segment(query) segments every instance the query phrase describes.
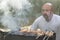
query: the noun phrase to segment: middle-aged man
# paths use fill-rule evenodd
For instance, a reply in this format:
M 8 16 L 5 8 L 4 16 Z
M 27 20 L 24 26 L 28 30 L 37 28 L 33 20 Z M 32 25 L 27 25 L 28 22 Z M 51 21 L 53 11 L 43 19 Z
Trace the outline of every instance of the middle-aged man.
M 42 15 L 35 20 L 31 27 L 31 30 L 34 31 L 38 29 L 38 28 L 42 30 L 43 31 L 54 31 L 56 34 L 56 40 L 60 40 L 60 16 L 55 14 L 54 15 L 53 9 L 53 5 L 50 3 L 45 3 L 42 7 Z

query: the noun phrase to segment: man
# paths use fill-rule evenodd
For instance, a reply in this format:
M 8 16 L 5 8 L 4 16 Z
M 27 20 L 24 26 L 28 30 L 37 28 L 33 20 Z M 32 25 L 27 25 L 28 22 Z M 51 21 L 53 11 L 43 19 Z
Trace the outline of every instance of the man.
M 48 32 L 49 33 L 48 31 L 52 31 L 56 33 L 56 40 L 60 40 L 60 16 L 59 16 L 55 14 L 53 14 L 53 5 L 50 3 L 45 3 L 42 7 L 42 16 L 38 17 L 34 22 L 31 27 L 31 30 L 34 31 L 38 29 L 38 28 L 45 32 L 47 32 L 46 36 L 47 34 L 49 36 Z M 51 34 L 50 36 L 52 36 Z

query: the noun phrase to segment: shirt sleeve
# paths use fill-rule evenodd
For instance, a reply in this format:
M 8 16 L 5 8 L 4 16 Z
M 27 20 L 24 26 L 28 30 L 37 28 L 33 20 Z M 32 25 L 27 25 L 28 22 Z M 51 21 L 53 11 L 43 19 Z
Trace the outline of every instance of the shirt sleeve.
M 38 20 L 35 20 L 33 24 L 31 26 L 31 30 L 37 30 L 38 26 Z

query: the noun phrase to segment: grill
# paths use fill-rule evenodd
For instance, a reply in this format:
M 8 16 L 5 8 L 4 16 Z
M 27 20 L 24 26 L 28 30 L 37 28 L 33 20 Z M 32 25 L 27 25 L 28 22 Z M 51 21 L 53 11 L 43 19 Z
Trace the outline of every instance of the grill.
M 0 40 L 43 40 L 44 36 L 45 38 L 45 35 L 41 36 L 36 39 L 37 35 L 30 33 L 26 33 L 16 32 L 21 34 L 14 34 L 15 32 L 12 33 L 0 31 Z M 44 40 L 46 40 L 48 39 L 47 38 L 49 39 L 47 40 L 52 40 L 56 40 L 56 34 L 54 32 L 54 35 L 50 37 L 49 38 L 47 36 Z

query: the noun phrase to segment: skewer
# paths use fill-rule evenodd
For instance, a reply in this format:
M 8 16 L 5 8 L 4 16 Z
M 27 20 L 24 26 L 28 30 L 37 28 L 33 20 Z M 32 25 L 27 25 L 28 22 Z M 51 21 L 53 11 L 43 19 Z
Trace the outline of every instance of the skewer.
M 42 39 L 44 40 L 48 37 L 46 36 Z
M 39 35 L 34 39 L 38 39 L 41 35 Z

